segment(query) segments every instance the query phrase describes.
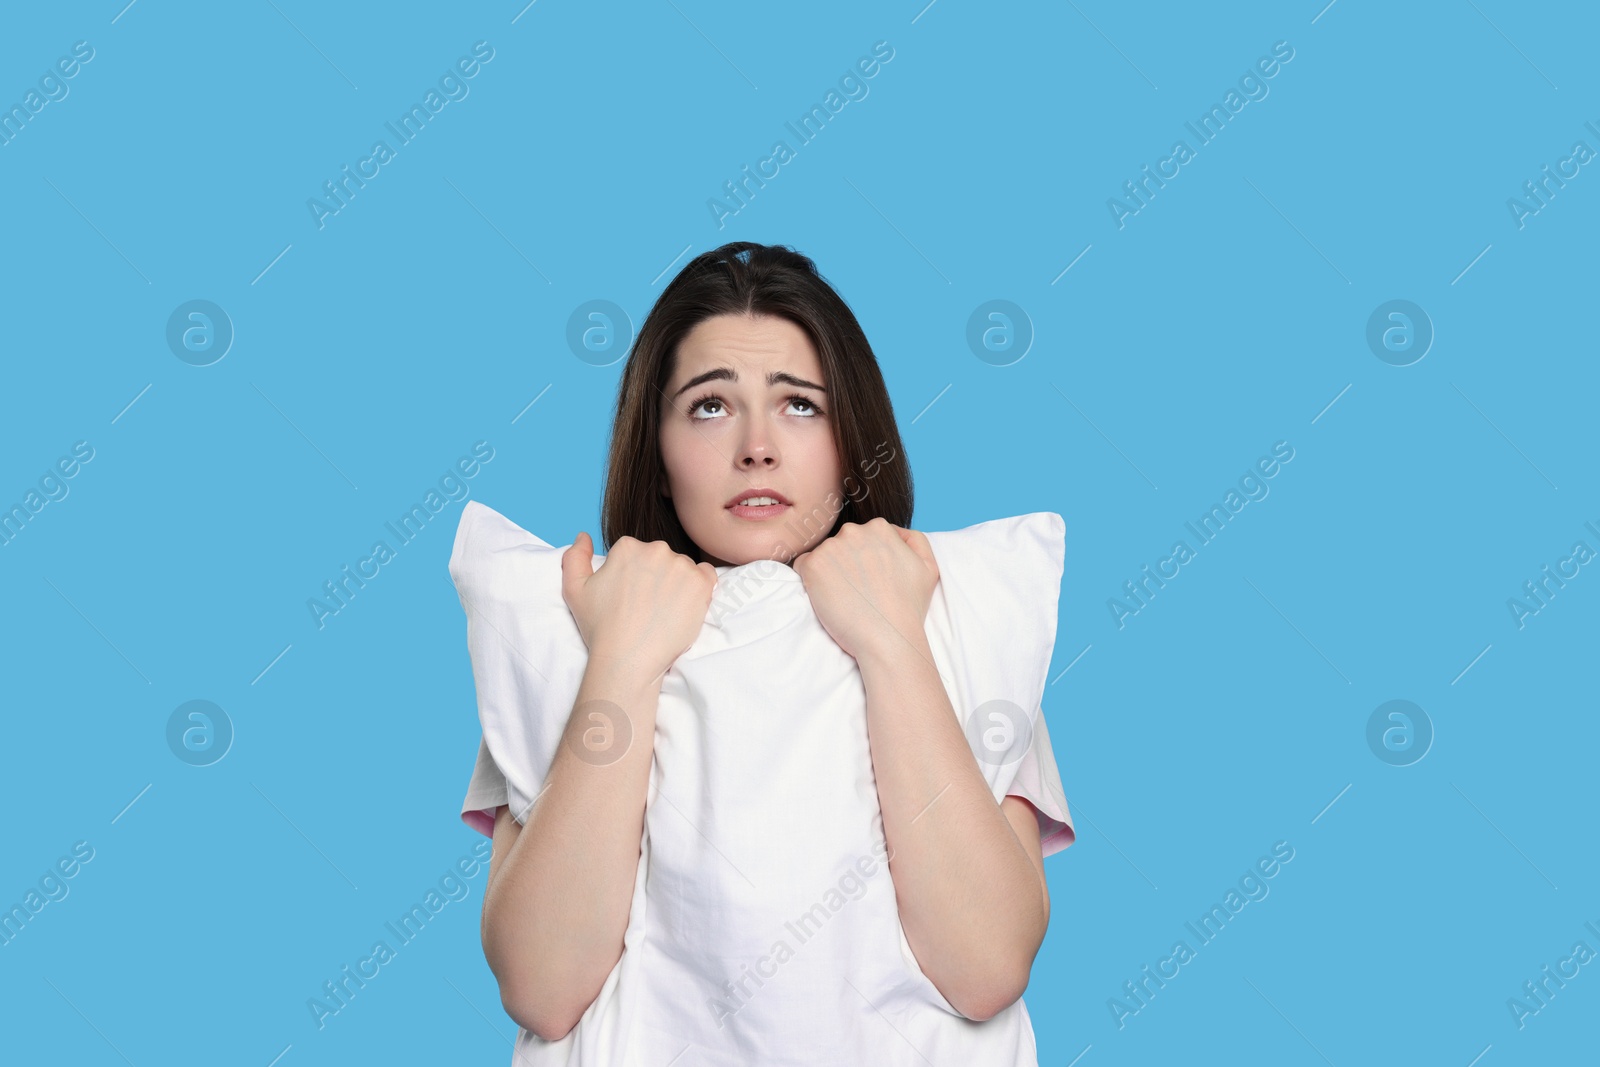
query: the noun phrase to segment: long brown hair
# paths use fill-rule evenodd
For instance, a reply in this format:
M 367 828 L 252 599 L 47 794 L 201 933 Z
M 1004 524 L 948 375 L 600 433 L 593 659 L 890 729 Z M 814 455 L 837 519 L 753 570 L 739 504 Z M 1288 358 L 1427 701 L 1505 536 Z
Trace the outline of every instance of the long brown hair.
M 631 349 L 619 385 L 601 516 L 601 540 L 607 548 L 624 535 L 644 541 L 661 540 L 698 562 L 705 558 L 679 523 L 672 500 L 661 493 L 666 473 L 660 449 L 660 401 L 674 370 L 679 341 L 701 321 L 723 314 L 780 316 L 804 330 L 818 355 L 831 402 L 830 417 L 843 476 L 842 509 L 826 536 L 831 536 L 846 522 L 864 523 L 878 516 L 897 526 L 910 527 L 913 509 L 913 484 L 888 392 L 871 346 L 849 306 L 818 272 L 812 260 L 787 246 L 732 241 L 695 258 L 667 285 L 643 323 Z

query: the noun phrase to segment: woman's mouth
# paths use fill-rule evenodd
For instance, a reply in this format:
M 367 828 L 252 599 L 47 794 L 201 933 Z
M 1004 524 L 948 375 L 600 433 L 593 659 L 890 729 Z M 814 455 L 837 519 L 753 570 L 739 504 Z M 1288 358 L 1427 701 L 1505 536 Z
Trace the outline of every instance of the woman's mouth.
M 731 513 L 740 518 L 758 520 L 775 517 L 787 511 L 790 506 L 774 497 L 760 496 L 751 496 L 727 508 Z
M 765 487 L 756 487 L 746 490 L 727 505 L 727 510 L 737 517 L 750 520 L 761 520 L 773 518 L 786 512 L 792 506 L 787 499 L 775 490 Z

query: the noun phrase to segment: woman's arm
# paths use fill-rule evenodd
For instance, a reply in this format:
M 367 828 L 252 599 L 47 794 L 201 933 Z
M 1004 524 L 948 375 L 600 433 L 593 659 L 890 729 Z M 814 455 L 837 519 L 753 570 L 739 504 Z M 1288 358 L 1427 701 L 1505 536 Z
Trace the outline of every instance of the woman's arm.
M 857 660 L 865 689 L 869 743 L 901 924 L 920 967 L 955 1010 L 976 1021 L 990 1018 L 1020 998 L 1048 923 L 1048 900 L 1038 848 L 1037 822 L 1021 819 L 1017 801 L 997 805 L 961 728 L 933 660 L 924 624 L 940 570 L 926 535 L 876 517 L 863 524 L 845 523 L 837 533 L 794 561 L 818 618 L 838 645 Z
M 481 929 L 485 957 L 499 983 L 503 1008 L 520 1026 L 547 1040 L 560 1040 L 578 1023 L 621 955 L 639 860 L 661 675 L 647 681 L 634 659 L 601 652 L 589 658 L 574 710 L 597 698 L 621 707 L 628 716 L 631 739 L 622 757 L 599 766 L 578 757 L 568 742 L 558 748 L 541 791 L 519 827 L 508 807 L 498 810 Z M 592 724 L 569 721 L 566 738 L 573 739 Z
M 857 657 L 866 692 L 869 740 L 901 923 L 920 967 L 952 1007 L 971 1020 L 988 1019 L 1021 997 L 1048 923 L 1049 909 L 1036 818 L 1027 802 L 1009 796 L 998 806 L 966 740 L 934 663 L 925 635 L 920 630 L 874 643 Z

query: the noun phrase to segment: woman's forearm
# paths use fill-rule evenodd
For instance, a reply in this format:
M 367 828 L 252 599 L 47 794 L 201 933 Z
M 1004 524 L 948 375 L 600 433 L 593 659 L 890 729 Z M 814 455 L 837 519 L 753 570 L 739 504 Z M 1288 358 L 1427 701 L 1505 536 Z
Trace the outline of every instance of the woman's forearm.
M 482 929 L 485 957 L 500 985 L 503 1005 L 518 1024 L 551 1041 L 564 1036 L 588 1009 L 621 954 L 639 860 L 661 675 L 650 680 L 627 657 L 599 650 L 590 657 L 562 745 L 557 750 L 540 793 L 514 832 L 507 854 L 499 858 L 485 896 Z M 609 753 L 582 748 L 585 731 L 606 728 L 588 716 L 590 701 L 605 701 L 627 714 L 628 748 L 612 762 Z M 622 730 L 612 722 L 614 744 L 621 741 Z
M 907 640 L 895 639 L 857 658 L 866 692 L 869 741 L 901 922 L 920 967 L 953 1007 L 971 1019 L 989 1018 L 1021 995 L 1048 922 L 1036 868 L 989 789 L 954 713 L 923 634 Z

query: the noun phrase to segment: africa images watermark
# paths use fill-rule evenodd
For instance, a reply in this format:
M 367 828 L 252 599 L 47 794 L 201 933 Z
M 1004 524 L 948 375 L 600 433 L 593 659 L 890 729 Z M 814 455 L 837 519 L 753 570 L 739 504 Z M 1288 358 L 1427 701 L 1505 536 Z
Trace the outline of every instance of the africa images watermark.
M 1267 482 L 1295 457 L 1294 449 L 1286 440 L 1274 443 L 1271 456 L 1262 456 L 1238 479 L 1238 489 L 1229 487 L 1220 504 L 1215 504 L 1195 521 L 1186 522 L 1185 526 L 1194 536 L 1198 546 L 1208 545 L 1249 502 L 1265 500 L 1270 491 Z M 1149 564 L 1144 564 L 1139 579 L 1125 581 L 1123 591 L 1127 599 L 1108 598 L 1106 605 L 1119 630 L 1124 629 L 1128 617 L 1139 614 L 1166 584 L 1181 573 L 1181 567 L 1196 558 L 1197 550 L 1181 539 L 1171 546 L 1168 556 L 1157 561 L 1154 572 Z
M 798 530 L 793 516 L 785 520 L 783 527 L 799 543 L 806 543 L 820 530 L 828 528 L 836 519 L 846 500 L 858 504 L 870 494 L 871 480 L 877 477 L 884 465 L 894 460 L 898 453 L 884 441 L 875 446 L 874 457 L 859 460 L 863 475 L 859 481 L 854 474 L 847 474 L 843 481 L 844 497 L 831 491 L 821 505 L 815 506 L 799 520 Z M 740 573 L 732 580 L 718 580 L 707 621 L 714 626 L 743 603 L 749 592 L 747 584 L 751 579 L 760 580 L 771 578 L 780 566 L 791 566 L 794 557 L 793 550 L 787 545 L 780 542 L 774 544 L 771 557 L 750 562 L 749 569 Z
M 1596 150 L 1582 140 L 1576 140 L 1572 145 L 1567 156 L 1557 160 L 1554 174 L 1549 164 L 1542 165 L 1542 177 L 1523 182 L 1523 199 L 1512 197 L 1507 199 L 1506 206 L 1518 230 L 1525 229 L 1526 219 L 1540 213 L 1556 195 L 1558 190 L 1565 188 L 1567 181 L 1581 174 L 1581 168 L 1596 157 Z M 1600 141 L 1600 129 L 1594 121 L 1585 121 L 1585 128 Z
M 796 121 L 786 121 L 784 125 L 794 136 L 799 146 L 807 145 L 819 135 L 833 117 L 841 112 L 848 102 L 864 101 L 870 91 L 866 81 L 877 75 L 882 67 L 894 58 L 895 51 L 885 39 L 874 43 L 871 57 L 861 56 L 852 69 L 847 69 L 838 80 L 838 89 L 829 88 L 821 104 L 815 104 Z M 797 158 L 797 150 L 783 140 L 773 142 L 768 156 L 757 161 L 754 174 L 749 163 L 742 166 L 740 179 L 725 182 L 723 188 L 727 201 L 712 197 L 707 199 L 707 207 L 719 230 L 725 228 L 727 218 L 738 215 L 767 183 L 779 175 L 782 167 Z
M 1157 161 L 1153 173 L 1150 164 L 1142 166 L 1142 177 L 1124 183 L 1123 192 L 1127 199 L 1108 198 L 1106 205 L 1112 220 L 1119 230 L 1125 228 L 1125 220 L 1143 210 L 1167 181 L 1181 174 L 1181 168 L 1196 158 L 1198 148 L 1210 144 L 1245 107 L 1247 103 L 1265 100 L 1270 91 L 1266 83 L 1294 58 L 1295 52 L 1286 40 L 1274 42 L 1271 56 L 1262 56 L 1238 79 L 1238 89 L 1229 88 L 1220 104 L 1214 104 L 1194 122 L 1185 122 L 1185 128 L 1195 137 L 1196 147 L 1181 139 L 1174 142 L 1168 156 Z
M 307 207 L 318 230 L 325 229 L 325 219 L 341 212 L 365 185 L 367 180 L 377 177 L 382 167 L 396 158 L 398 148 L 409 144 L 448 103 L 466 100 L 470 90 L 467 81 L 476 76 L 483 66 L 493 60 L 496 51 L 482 39 L 474 44 L 471 57 L 463 56 L 439 77 L 437 89 L 429 87 L 421 103 L 415 103 L 395 121 L 384 122 L 396 141 L 394 148 L 384 139 L 372 143 L 368 156 L 358 160 L 353 173 L 349 164 L 344 164 L 339 179 L 325 182 L 323 188 L 326 200 L 315 197 L 307 198 Z
M 1196 940 L 1198 946 L 1192 949 L 1186 940 L 1180 939 L 1173 944 L 1167 956 L 1157 961 L 1154 968 L 1145 963 L 1138 979 L 1126 981 L 1123 988 L 1124 1000 L 1114 996 L 1107 999 L 1107 1007 L 1118 1029 L 1125 1029 L 1126 1020 L 1147 1008 L 1159 990 L 1182 973 L 1181 968 L 1197 958 L 1197 948 L 1210 944 L 1245 907 L 1247 903 L 1264 901 L 1271 891 L 1268 883 L 1295 857 L 1295 850 L 1286 840 L 1274 842 L 1271 856 L 1263 856 L 1238 879 L 1237 888 L 1229 887 L 1221 903 L 1216 903 L 1195 922 L 1186 921 L 1184 925 Z
M 60 56 L 52 69 L 47 69 L 37 80 L 38 89 L 29 88 L 20 102 L 5 108 L 0 105 L 0 147 L 8 146 L 48 104 L 66 99 L 70 91 L 67 81 L 76 76 L 95 56 L 95 49 L 84 39 L 74 43 L 71 56 Z
M 369 982 L 382 973 L 381 968 L 396 959 L 399 949 L 411 943 L 449 903 L 465 899 L 470 893 L 469 880 L 487 867 L 493 848 L 492 841 L 485 839 L 475 844 L 470 854 L 461 856 L 438 880 L 437 888 L 429 887 L 420 903 L 416 903 L 397 920 L 384 923 L 385 929 L 393 936 L 395 943 L 392 947 L 387 939 L 381 938 L 372 945 L 368 955 L 358 960 L 354 966 L 345 963 L 335 979 L 323 982 L 322 995 L 307 998 L 306 1005 L 318 1030 L 325 1029 L 327 1019 L 340 1013 Z
M 0 946 L 8 946 L 49 903 L 63 901 L 71 891 L 67 882 L 81 872 L 82 867 L 94 859 L 96 851 L 87 840 L 74 842 L 70 856 L 64 855 L 38 879 L 37 889 L 30 886 L 22 900 L 0 914 Z
M 1518 630 L 1524 629 L 1528 618 L 1539 614 L 1566 584 L 1581 573 L 1581 567 L 1594 559 L 1597 553 L 1584 540 L 1576 540 L 1571 547 L 1569 555 L 1556 561 L 1554 573 L 1549 563 L 1543 565 L 1541 575 L 1535 579 L 1524 582 L 1523 599 L 1514 596 L 1507 599 L 1507 607 Z M 1586 528 L 1600 539 L 1600 530 L 1593 521 L 1585 521 Z
M 68 481 L 77 475 L 95 456 L 95 449 L 85 440 L 79 440 L 72 445 L 71 456 L 63 455 L 56 460 L 53 469 L 48 467 L 38 481 L 38 489 L 29 488 L 20 502 L 5 508 L 0 505 L 0 547 L 8 546 L 49 503 L 63 501 L 70 491 Z
M 861 899 L 869 889 L 868 882 L 882 868 L 887 868 L 893 854 L 888 848 L 882 829 L 881 814 L 874 814 L 874 842 L 871 847 L 872 855 L 859 856 L 823 893 L 819 899 L 793 919 L 785 921 L 783 925 L 787 935 L 776 938 L 768 953 L 757 959 L 754 965 L 742 964 L 740 978 L 723 982 L 717 996 L 707 997 L 707 1004 L 720 1030 L 726 1021 L 748 1004 L 757 992 L 778 975 L 780 967 L 795 956 L 798 949 L 820 933 L 829 920 L 849 903 Z
M 0 107 L 0 147 L 5 147 L 16 139 L 48 104 L 64 101 L 71 90 L 67 83 L 94 58 L 94 46 L 84 40 L 72 43 L 72 54 L 56 59 L 56 66 L 38 77 L 38 89 L 30 88 L 22 96 L 22 101 L 9 107 Z
M 384 523 L 400 547 L 410 544 L 449 503 L 462 500 L 469 495 L 468 481 L 479 473 L 482 465 L 490 462 L 495 456 L 494 447 L 481 439 L 472 446 L 472 456 L 462 456 L 438 479 L 438 489 L 429 487 L 421 503 L 415 504 L 395 521 Z M 318 630 L 325 629 L 327 619 L 343 611 L 367 582 L 381 574 L 381 568 L 397 557 L 397 548 L 393 548 L 384 540 L 378 540 L 372 545 L 368 556 L 358 560 L 353 574 L 350 564 L 343 564 L 339 579 L 324 581 L 323 592 L 326 599 L 308 598 L 306 606 Z
M 1596 951 L 1584 941 L 1580 940 L 1572 945 L 1569 956 L 1557 960 L 1554 971 L 1549 963 L 1542 965 L 1540 978 L 1524 982 L 1522 997 L 1507 998 L 1507 1008 L 1519 1031 L 1524 1029 L 1528 1018 L 1538 1015 L 1567 983 L 1579 975 L 1581 968 L 1596 958 Z M 1583 923 L 1589 932 L 1600 938 L 1600 928 L 1591 920 Z

